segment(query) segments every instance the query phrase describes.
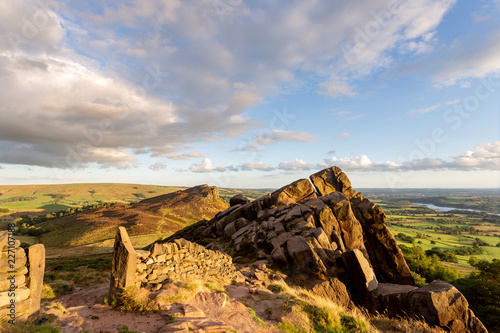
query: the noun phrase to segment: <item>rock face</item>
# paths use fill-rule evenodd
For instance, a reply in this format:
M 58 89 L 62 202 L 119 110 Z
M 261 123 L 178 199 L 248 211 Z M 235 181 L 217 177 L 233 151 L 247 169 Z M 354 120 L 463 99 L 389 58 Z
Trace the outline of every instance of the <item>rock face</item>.
M 385 225 L 385 216 L 382 210 L 353 189 L 347 176 L 336 166 L 311 175 L 310 179 L 301 179 L 274 192 L 249 203 L 239 195 L 231 200 L 231 207 L 220 213 L 206 224 L 190 231 L 174 234 L 170 239 L 183 237 L 192 241 L 200 241 L 204 239 L 224 237 L 230 240 L 237 253 L 246 256 L 252 255 L 257 256 L 268 255 L 280 266 L 293 270 L 296 274 L 319 279 L 327 279 L 337 276 L 338 267 L 337 261 L 345 251 L 359 250 L 372 267 L 378 282 L 385 283 L 413 284 L 413 279 L 409 269 L 392 235 Z
M 345 304 L 352 300 L 371 311 L 382 311 L 386 309 L 393 315 L 404 315 L 408 313 L 417 316 L 422 316 L 431 324 L 446 327 L 453 331 L 474 331 L 483 332 L 484 327 L 468 308 L 465 298 L 454 288 L 445 287 L 436 282 L 425 288 L 417 289 L 407 264 L 393 236 L 385 224 L 386 217 L 382 209 L 354 190 L 348 178 L 340 168 L 333 167 L 319 172 L 306 179 L 301 179 L 272 193 L 250 202 L 239 195 L 231 199 L 231 207 L 204 224 L 175 234 L 165 241 L 183 238 L 195 242 L 223 238 L 230 242 L 233 252 L 238 256 L 271 259 L 291 276 L 300 281 L 315 281 L 311 287 L 319 295 L 324 295 Z

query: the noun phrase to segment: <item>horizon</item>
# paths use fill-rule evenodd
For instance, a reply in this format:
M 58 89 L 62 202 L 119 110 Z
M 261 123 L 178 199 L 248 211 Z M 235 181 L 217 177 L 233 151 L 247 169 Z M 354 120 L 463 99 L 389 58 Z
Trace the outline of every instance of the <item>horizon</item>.
M 249 189 L 277 188 L 336 164 L 347 174 L 355 188 L 392 189 L 499 189 L 500 181 L 500 1 L 426 0 L 417 2 L 377 0 L 336 3 L 325 1 L 282 1 L 261 4 L 242 0 L 181 1 L 86 1 L 22 1 L 0 3 L 0 84 L 5 88 L 0 91 L 0 184 L 11 185 L 47 185 L 87 183 L 118 183 L 189 187 L 200 184 Z

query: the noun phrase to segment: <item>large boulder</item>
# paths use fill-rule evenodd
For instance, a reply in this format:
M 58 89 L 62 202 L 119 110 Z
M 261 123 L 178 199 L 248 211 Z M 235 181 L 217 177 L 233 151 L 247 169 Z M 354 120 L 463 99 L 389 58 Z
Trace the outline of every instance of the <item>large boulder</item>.
M 365 293 L 370 292 L 378 288 L 378 282 L 374 272 L 368 260 L 366 259 L 361 251 L 357 249 L 353 249 L 355 250 L 348 251 L 342 254 L 342 259 L 348 275 L 351 285 L 355 289 L 357 293 Z
M 402 315 L 405 310 L 407 306 L 408 297 L 409 293 L 419 288 L 411 285 L 401 285 L 395 284 L 379 283 L 378 287 L 375 292 L 382 304 L 389 317 L 394 317 L 398 315 Z
M 308 288 L 310 292 L 326 299 L 332 300 L 337 304 L 347 307 L 350 305 L 351 300 L 349 294 L 345 285 L 340 280 L 336 278 L 331 278 L 333 279 L 315 281 L 309 284 Z
M 286 244 L 286 248 L 289 256 L 296 267 L 300 272 L 305 273 L 318 278 L 323 278 L 326 272 L 326 268 L 314 250 L 309 243 L 303 237 L 297 236 L 288 240 Z
M 317 197 L 314 188 L 309 180 L 305 179 L 301 179 L 281 188 L 271 194 L 271 205 L 276 206 L 288 205 L 294 203 L 300 202 L 304 200 L 315 198 Z
M 241 193 L 236 195 L 231 198 L 229 203 L 231 207 L 238 205 L 244 205 L 250 202 L 250 200 L 242 195 Z
M 481 324 L 476 320 L 471 320 L 472 311 L 469 310 L 468 303 L 465 297 L 452 285 L 442 280 L 435 280 L 426 286 L 410 292 L 408 296 L 408 314 L 417 317 L 423 317 L 429 324 L 448 328 L 452 332 L 461 332 L 470 331 L 472 321 L 475 328 L 475 332 L 486 332 L 486 329 L 482 330 Z
M 336 167 L 325 169 L 310 176 L 310 179 L 321 196 L 325 196 L 334 192 L 339 192 L 344 193 L 347 197 L 351 197 L 357 193 L 352 187 L 350 181 L 344 172 L 340 168 Z

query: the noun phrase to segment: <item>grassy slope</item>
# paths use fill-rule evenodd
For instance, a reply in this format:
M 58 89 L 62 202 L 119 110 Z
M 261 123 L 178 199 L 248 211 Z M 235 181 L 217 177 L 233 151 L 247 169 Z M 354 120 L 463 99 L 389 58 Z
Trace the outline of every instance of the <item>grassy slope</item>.
M 110 183 L 108 184 L 74 184 L 52 185 L 0 185 L 0 201 L 6 199 L 17 196 L 37 197 L 32 201 L 26 201 L 3 203 L 0 206 L 11 209 L 31 210 L 35 209 L 54 210 L 63 210 L 72 207 L 80 206 L 83 203 L 91 203 L 96 201 L 113 202 L 127 202 L 136 201 L 137 197 L 133 193 L 141 193 L 147 198 L 169 193 L 183 188 L 177 187 L 173 187 L 149 185 L 123 184 Z M 57 205 L 49 194 L 65 194 L 70 195 L 63 200 L 59 200 Z M 95 194 L 90 192 L 95 190 Z

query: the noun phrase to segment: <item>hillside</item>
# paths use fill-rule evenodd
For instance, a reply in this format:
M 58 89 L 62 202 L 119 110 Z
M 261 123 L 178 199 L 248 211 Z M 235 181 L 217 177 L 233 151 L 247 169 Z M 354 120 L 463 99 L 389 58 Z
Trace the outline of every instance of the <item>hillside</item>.
M 217 188 L 204 185 L 194 187 L 146 199 L 129 205 L 119 204 L 109 207 L 85 211 L 72 215 L 40 223 L 38 227 L 51 230 L 41 236 L 41 240 L 47 247 L 58 247 L 89 244 L 113 238 L 117 226 L 124 226 L 131 235 L 148 234 L 167 235 L 186 226 L 203 219 L 210 219 L 218 212 L 227 208 L 228 204 L 219 197 Z
M 127 203 L 164 194 L 174 192 L 184 187 L 174 187 L 150 185 L 108 183 L 103 184 L 71 184 L 49 185 L 0 185 L 0 207 L 12 209 L 29 210 L 39 209 L 48 210 L 62 210 L 87 204 L 97 202 L 120 202 Z

